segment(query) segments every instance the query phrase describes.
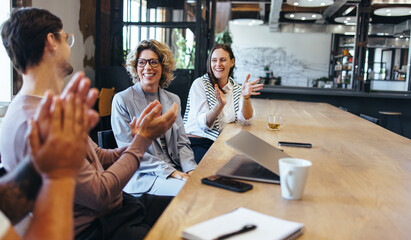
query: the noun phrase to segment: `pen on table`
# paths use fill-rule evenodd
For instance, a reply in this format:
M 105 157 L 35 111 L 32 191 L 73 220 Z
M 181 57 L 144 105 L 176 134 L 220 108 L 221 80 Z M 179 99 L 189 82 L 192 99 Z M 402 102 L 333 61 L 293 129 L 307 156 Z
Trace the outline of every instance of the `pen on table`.
M 247 232 L 248 232 L 257 228 L 257 226 L 252 224 L 247 224 L 249 225 L 246 225 L 242 228 L 239 230 L 229 233 L 219 236 L 213 240 L 221 240 L 226 239 L 233 236 Z

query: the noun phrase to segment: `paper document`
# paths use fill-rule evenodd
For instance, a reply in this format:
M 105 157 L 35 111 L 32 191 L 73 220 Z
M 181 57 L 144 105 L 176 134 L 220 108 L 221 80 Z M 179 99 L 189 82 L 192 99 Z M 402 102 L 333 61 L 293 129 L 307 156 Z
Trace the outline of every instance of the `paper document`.
M 218 237 L 238 231 L 247 225 L 256 225 L 255 229 L 243 233 L 237 234 L 229 238 L 230 240 L 251 239 L 294 239 L 303 233 L 304 224 L 285 220 L 274 217 L 244 208 L 239 208 L 228 213 L 203 222 L 185 229 L 182 237 L 191 240 L 208 240 L 217 239 Z

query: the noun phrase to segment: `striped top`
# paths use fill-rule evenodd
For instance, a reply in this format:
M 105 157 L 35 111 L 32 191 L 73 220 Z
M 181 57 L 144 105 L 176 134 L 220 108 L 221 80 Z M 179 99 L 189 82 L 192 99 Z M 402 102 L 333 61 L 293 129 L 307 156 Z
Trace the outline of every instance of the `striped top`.
M 199 86 L 201 86 L 201 92 L 203 96 L 205 91 L 205 93 L 207 109 L 203 109 L 203 111 L 212 109 L 218 101 L 216 96 L 214 87 L 210 81 L 207 73 L 194 82 L 190 90 L 187 102 L 186 110 L 184 116 L 184 121 L 187 134 L 197 135 L 215 141 L 224 125 L 221 121 L 221 112 L 211 128 L 201 126 L 205 124 L 205 116 L 206 112 L 202 112 L 200 108 L 206 108 L 203 104 L 198 104 L 204 99 L 198 99 L 205 97 L 198 94 Z M 227 91 L 232 91 L 233 104 L 227 103 L 225 107 L 232 105 L 234 109 L 234 116 L 232 116 L 233 121 L 241 120 L 245 121 L 240 110 L 241 90 L 241 86 L 231 78 L 229 78 L 230 85 L 233 88 Z M 195 104 L 191 101 L 197 102 Z M 201 134 L 199 134 L 201 130 Z

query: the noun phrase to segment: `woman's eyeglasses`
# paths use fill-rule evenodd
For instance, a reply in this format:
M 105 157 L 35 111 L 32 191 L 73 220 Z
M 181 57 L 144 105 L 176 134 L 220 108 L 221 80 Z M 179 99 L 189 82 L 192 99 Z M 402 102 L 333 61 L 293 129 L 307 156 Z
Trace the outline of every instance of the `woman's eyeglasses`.
M 138 59 L 137 60 L 137 65 L 139 68 L 143 68 L 145 67 L 148 62 L 149 64 L 152 68 L 154 68 L 158 67 L 160 63 L 158 59 L 146 59 L 140 58 Z

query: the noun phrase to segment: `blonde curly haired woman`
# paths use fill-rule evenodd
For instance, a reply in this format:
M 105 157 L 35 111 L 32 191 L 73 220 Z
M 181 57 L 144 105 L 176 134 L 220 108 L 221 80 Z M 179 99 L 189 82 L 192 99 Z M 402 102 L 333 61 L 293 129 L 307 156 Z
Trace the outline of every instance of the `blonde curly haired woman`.
M 132 141 L 134 135 L 138 133 L 137 125 L 136 121 L 150 102 L 158 101 L 161 105 L 163 114 L 170 109 L 176 104 L 181 109 L 179 96 L 164 90 L 174 78 L 172 71 L 175 69 L 175 62 L 170 49 L 166 44 L 153 40 L 143 40 L 135 49 L 128 54 L 126 65 L 127 70 L 133 79 L 134 85 L 123 91 L 115 95 L 113 99 L 111 121 L 113 132 L 119 147 L 127 145 Z M 156 195 L 161 195 L 176 196 L 197 165 L 194 159 L 194 155 L 190 147 L 190 143 L 186 135 L 182 118 L 179 114 L 173 126 L 162 136 L 156 139 L 145 153 L 138 170 L 125 187 L 124 191 L 135 196 L 139 196 L 145 193 Z

